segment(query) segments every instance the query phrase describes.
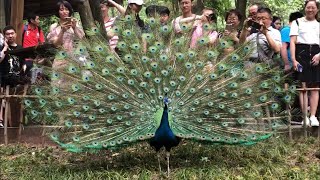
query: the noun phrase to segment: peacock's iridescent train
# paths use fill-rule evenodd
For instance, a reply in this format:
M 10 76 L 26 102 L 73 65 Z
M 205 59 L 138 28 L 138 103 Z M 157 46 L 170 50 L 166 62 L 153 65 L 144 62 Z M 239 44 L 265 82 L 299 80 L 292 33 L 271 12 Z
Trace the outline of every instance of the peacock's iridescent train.
M 272 135 L 277 128 L 282 126 L 286 117 L 281 111 L 282 102 L 289 103 L 296 88 L 292 85 L 286 93 L 283 88 L 284 77 L 281 70 L 262 63 L 255 63 L 248 67 L 245 64 L 251 51 L 250 44 L 243 45 L 230 54 L 223 56 L 223 49 L 228 46 L 228 41 L 222 40 L 214 47 L 208 45 L 208 41 L 206 37 L 199 39 L 197 49 L 189 49 L 191 27 L 184 26 L 182 35 L 175 34 L 170 25 L 161 26 L 155 19 L 148 19 L 149 33 L 142 33 L 136 28 L 135 23 L 129 15 L 116 24 L 113 30 L 119 37 L 118 47 L 119 55 L 112 51 L 101 36 L 96 27 L 86 33 L 90 36 L 77 44 L 72 54 L 61 51 L 56 54 L 55 61 L 66 62 L 62 68 L 54 69 L 45 67 L 45 71 L 51 77 L 51 81 L 45 82 L 31 88 L 35 98 L 26 98 L 24 102 L 29 117 L 33 120 L 47 124 L 54 124 L 56 128 L 50 133 L 50 137 L 63 148 L 73 152 L 80 152 L 101 149 L 113 149 L 134 143 L 148 140 L 157 150 L 164 146 L 169 150 L 178 144 L 181 138 L 212 144 L 240 144 L 249 145 L 268 138 Z M 203 28 L 207 31 L 211 31 L 212 26 L 205 24 Z

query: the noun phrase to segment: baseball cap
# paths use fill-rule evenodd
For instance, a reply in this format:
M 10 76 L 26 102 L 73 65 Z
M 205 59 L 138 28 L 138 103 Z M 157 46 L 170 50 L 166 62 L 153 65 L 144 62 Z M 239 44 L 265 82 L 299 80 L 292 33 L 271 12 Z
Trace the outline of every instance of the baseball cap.
M 142 0 L 128 0 L 128 4 L 135 3 L 133 4 L 142 5 L 144 4 L 144 1 Z

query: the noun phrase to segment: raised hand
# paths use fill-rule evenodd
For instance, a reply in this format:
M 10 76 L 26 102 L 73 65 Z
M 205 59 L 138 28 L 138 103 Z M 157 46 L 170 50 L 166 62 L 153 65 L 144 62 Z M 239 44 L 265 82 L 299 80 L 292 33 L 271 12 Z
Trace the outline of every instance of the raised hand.
M 314 66 L 318 65 L 320 60 L 320 53 L 319 53 L 315 55 L 314 55 L 312 59 L 311 64 Z

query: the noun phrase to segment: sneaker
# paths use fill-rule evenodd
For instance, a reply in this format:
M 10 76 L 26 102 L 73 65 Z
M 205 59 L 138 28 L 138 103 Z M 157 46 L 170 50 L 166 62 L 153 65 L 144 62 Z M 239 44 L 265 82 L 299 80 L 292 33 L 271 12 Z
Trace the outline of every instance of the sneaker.
M 319 122 L 317 118 L 318 117 L 312 116 L 310 118 L 310 122 L 311 126 L 319 126 Z
M 307 117 L 306 121 L 306 125 L 307 127 L 310 126 L 310 120 L 307 116 L 306 119 Z M 304 126 L 304 120 L 302 120 L 301 125 Z
M 5 126 L 3 125 L 3 121 L 0 121 L 0 127 L 1 127 Z

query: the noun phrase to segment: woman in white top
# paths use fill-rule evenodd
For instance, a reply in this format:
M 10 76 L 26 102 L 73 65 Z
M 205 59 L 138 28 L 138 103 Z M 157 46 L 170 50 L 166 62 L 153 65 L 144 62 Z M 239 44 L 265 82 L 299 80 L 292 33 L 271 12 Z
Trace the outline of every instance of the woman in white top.
M 317 14 L 319 10 L 319 3 L 315 0 L 308 0 L 305 4 L 305 16 L 294 21 L 291 26 L 290 35 L 290 51 L 294 69 L 298 72 L 298 79 L 302 82 L 306 82 L 308 87 L 317 88 L 319 87 L 320 77 L 320 67 L 319 63 L 320 57 L 320 25 L 316 18 Z M 308 121 L 307 120 L 307 125 L 315 126 L 319 126 L 319 121 L 315 116 L 317 109 L 319 97 L 319 90 L 311 91 L 310 102 L 310 117 Z M 303 97 L 301 92 L 300 94 L 300 104 L 303 108 Z

